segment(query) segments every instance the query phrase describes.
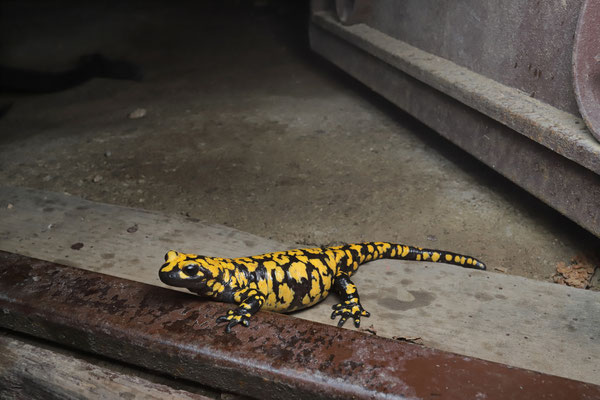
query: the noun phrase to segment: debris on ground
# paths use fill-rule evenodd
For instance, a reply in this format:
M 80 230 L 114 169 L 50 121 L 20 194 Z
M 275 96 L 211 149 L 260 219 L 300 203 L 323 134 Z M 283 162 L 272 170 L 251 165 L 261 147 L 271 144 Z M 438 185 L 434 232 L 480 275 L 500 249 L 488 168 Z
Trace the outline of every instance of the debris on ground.
M 399 341 L 406 342 L 423 346 L 425 344 L 424 343 L 421 337 L 407 337 L 397 336 L 393 336 L 392 339 L 395 340 Z
M 371 324 L 369 327 L 365 328 L 359 328 L 359 331 L 366 333 L 372 334 L 373 335 L 377 335 L 377 331 L 375 330 L 374 325 Z
M 597 255 L 587 255 L 579 254 L 574 257 L 569 265 L 563 262 L 559 262 L 556 268 L 556 272 L 552 277 L 555 283 L 557 283 L 573 287 L 586 289 L 590 288 L 592 279 L 595 273 L 600 267 L 600 257 Z
M 145 117 L 147 112 L 146 109 L 142 108 L 137 108 L 139 109 L 136 109 L 129 114 L 129 118 L 132 119 L 137 119 Z
M 134 233 L 138 231 L 138 226 L 139 225 L 135 224 L 134 225 L 128 228 L 127 227 L 127 232 L 130 233 Z
M 71 245 L 71 249 L 75 250 L 79 250 L 84 247 L 84 244 L 80 242 L 78 242 Z
M 507 273 L 507 268 L 501 267 L 494 267 L 494 270 L 504 273 Z

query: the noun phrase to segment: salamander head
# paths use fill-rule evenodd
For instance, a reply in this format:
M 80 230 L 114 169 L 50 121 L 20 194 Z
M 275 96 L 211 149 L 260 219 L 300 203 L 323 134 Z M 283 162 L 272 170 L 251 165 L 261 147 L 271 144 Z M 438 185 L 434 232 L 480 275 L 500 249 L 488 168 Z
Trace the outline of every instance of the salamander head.
M 207 281 L 214 278 L 219 275 L 218 261 L 210 257 L 199 256 L 194 254 L 185 254 L 170 250 L 165 256 L 165 262 L 161 267 L 159 271 L 159 278 L 165 284 L 173 286 L 199 290 L 205 288 Z

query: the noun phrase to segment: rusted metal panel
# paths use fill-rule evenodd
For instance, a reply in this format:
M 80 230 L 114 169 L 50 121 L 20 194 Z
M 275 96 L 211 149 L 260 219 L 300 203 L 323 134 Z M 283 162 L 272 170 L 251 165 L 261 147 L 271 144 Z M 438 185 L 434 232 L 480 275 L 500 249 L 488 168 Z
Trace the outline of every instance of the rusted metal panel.
M 586 0 L 581 10 L 576 32 L 573 56 L 573 69 L 575 92 L 580 111 L 584 120 L 596 138 L 600 141 L 600 3 L 596 0 Z
M 329 31 L 313 23 L 311 27 L 311 42 L 314 50 L 386 98 L 482 161 L 594 234 L 600 237 L 600 175 L 564 157 L 455 99 L 414 78 Z
M 310 47 L 456 144 L 595 235 L 600 237 L 600 142 L 600 65 L 599 23 L 600 9 L 597 1 L 576 0 L 570 3 L 560 0 L 532 3 L 522 0 L 504 0 L 497 2 L 464 1 L 459 4 L 435 4 L 430 0 L 401 2 L 382 0 L 369 2 L 368 13 L 362 5 L 366 0 L 313 1 Z
M 571 62 L 571 51 L 579 13 L 584 0 L 549 0 L 533 2 L 528 0 L 498 0 L 494 1 L 464 0 L 457 2 L 442 2 L 435 0 L 355 0 L 343 2 L 353 4 L 357 11 L 362 12 L 361 3 L 370 3 L 369 14 L 360 18 L 361 22 L 395 39 L 399 39 L 427 52 L 451 61 L 470 70 L 506 85 L 523 91 L 561 110 L 574 114 L 578 112 L 572 85 Z M 350 20 L 355 19 L 349 12 L 345 17 Z
M 422 50 L 407 43 L 393 38 L 363 24 L 351 26 L 344 26 L 328 12 L 313 14 L 311 21 L 312 32 L 322 32 L 322 35 L 312 35 L 311 44 L 312 48 L 365 83 L 379 78 L 371 70 L 371 63 L 376 60 L 386 64 L 401 74 L 405 74 L 429 86 L 475 110 L 505 125 L 526 137 L 579 164 L 600 175 L 600 145 L 587 129 L 583 120 L 577 116 L 560 110 L 521 91 L 474 72 L 455 63 Z M 341 39 L 351 45 L 352 50 L 343 55 L 348 60 L 340 60 L 339 50 L 348 46 L 338 46 L 334 48 L 318 41 L 323 37 L 330 42 L 326 34 Z M 390 90 L 403 91 L 402 80 L 386 82 L 385 91 L 375 90 L 386 97 Z M 354 55 L 358 49 L 370 56 L 364 64 L 358 64 L 359 57 Z M 352 72 L 344 67 L 348 64 L 352 65 Z M 483 133 L 474 139 L 482 140 Z
M 480 398 L 493 399 L 600 399 L 600 387 L 588 384 L 449 353 L 266 312 L 257 313 L 249 328 L 238 327 L 231 335 L 216 326 L 215 319 L 229 309 L 228 305 L 201 300 L 195 296 L 4 252 L 0 252 L 0 326 L 26 333 L 221 389 L 261 398 L 286 399 L 317 398 L 429 398 L 452 399 Z

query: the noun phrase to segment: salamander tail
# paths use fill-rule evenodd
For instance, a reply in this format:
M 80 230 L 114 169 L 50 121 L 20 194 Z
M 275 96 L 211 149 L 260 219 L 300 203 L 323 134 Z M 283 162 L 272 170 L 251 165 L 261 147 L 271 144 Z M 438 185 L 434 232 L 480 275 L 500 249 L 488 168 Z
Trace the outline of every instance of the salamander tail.
M 432 249 L 426 249 L 403 244 L 399 244 L 384 242 L 366 242 L 368 243 L 353 244 L 347 245 L 339 248 L 345 251 L 351 259 L 357 261 L 358 265 L 374 260 L 381 259 L 392 259 L 435 262 L 450 264 L 472 269 L 487 270 L 484 263 L 473 257 L 447 251 Z
M 388 250 L 389 258 L 416 261 L 424 261 L 444 263 L 473 269 L 486 270 L 486 267 L 484 263 L 473 257 L 442 250 L 420 248 L 402 244 L 392 244 L 390 250 Z

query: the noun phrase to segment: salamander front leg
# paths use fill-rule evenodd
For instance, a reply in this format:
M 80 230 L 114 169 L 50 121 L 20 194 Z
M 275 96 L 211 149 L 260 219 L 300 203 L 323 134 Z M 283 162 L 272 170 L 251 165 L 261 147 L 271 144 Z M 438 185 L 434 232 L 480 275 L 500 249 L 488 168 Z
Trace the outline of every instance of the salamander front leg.
M 227 322 L 225 329 L 226 333 L 231 333 L 231 328 L 238 324 L 240 324 L 246 327 L 249 326 L 250 317 L 259 311 L 265 300 L 265 296 L 255 290 L 250 290 L 245 294 L 246 296 L 242 303 L 236 309 L 228 311 L 227 315 L 221 316 L 217 318 L 217 323 Z
M 337 326 L 342 327 L 348 318 L 352 317 L 354 321 L 354 325 L 358 328 L 360 325 L 360 316 L 369 317 L 370 313 L 364 309 L 360 303 L 359 296 L 356 287 L 352 282 L 347 274 L 343 273 L 336 276 L 333 290 L 342 298 L 342 302 L 337 304 L 332 307 L 334 310 L 330 318 L 334 320 L 337 316 L 341 316 Z

